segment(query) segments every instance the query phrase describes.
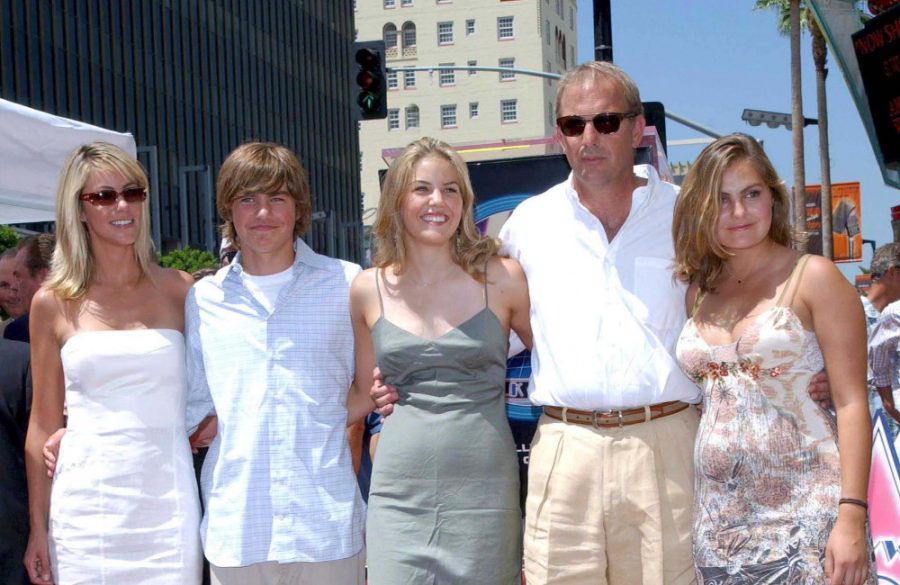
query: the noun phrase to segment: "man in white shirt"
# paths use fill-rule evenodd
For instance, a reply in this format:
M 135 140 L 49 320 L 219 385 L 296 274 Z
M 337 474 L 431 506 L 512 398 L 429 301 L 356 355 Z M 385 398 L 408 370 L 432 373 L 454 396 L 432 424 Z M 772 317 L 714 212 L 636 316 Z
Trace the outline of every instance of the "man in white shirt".
M 311 203 L 306 175 L 295 155 L 283 147 L 265 142 L 240 145 L 223 163 L 217 185 L 217 208 L 225 221 L 224 234 L 239 250 L 233 262 L 194 286 L 186 302 L 186 337 L 189 386 L 187 418 L 189 428 L 201 426 L 191 443 L 202 447 L 215 432 L 203 469 L 200 488 L 206 505 L 200 531 L 214 584 L 362 585 L 364 581 L 363 525 L 364 507 L 357 488 L 346 437 L 346 424 L 360 419 L 372 408 L 368 396 L 349 391 L 354 369 L 354 343 L 348 307 L 349 284 L 361 268 L 355 265 L 316 254 L 299 238 L 310 223 Z
M 888 432 L 896 439 L 900 427 L 900 412 L 897 407 L 900 396 L 900 321 L 900 243 L 891 243 L 879 247 L 874 253 L 870 266 L 871 284 L 864 299 L 875 313 L 875 319 L 870 323 L 868 345 L 870 400 L 870 409 L 873 415 L 882 407 L 887 417 Z M 870 315 L 867 309 L 867 320 Z
M 634 157 L 645 127 L 638 87 L 621 69 L 609 63 L 589 62 L 568 73 L 559 83 L 557 102 L 557 134 L 573 172 L 566 181 L 519 205 L 500 232 L 505 251 L 521 263 L 528 277 L 534 338 L 532 401 L 545 407 L 531 451 L 526 513 L 525 572 L 528 584 L 646 583 L 673 584 L 694 582 L 691 548 L 691 512 L 693 492 L 692 450 L 699 416 L 691 404 L 700 401 L 699 389 L 681 371 L 674 358 L 675 343 L 685 320 L 685 288 L 673 279 L 672 212 L 677 191 L 648 167 L 635 174 Z

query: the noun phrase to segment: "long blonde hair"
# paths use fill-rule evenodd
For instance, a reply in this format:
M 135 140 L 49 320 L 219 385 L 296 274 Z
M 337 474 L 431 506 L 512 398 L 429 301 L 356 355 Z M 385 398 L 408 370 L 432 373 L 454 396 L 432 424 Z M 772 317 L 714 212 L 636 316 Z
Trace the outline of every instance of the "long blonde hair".
M 681 191 L 675 205 L 672 231 L 675 253 L 675 274 L 678 279 L 690 284 L 696 283 L 703 292 L 713 291 L 713 284 L 724 270 L 724 263 L 732 256 L 718 241 L 715 234 L 720 210 L 720 198 L 723 176 L 729 167 L 739 161 L 747 161 L 754 168 L 773 195 L 772 219 L 769 231 L 769 238 L 780 245 L 789 246 L 792 240 L 792 234 L 788 219 L 789 199 L 784 185 L 761 146 L 754 138 L 744 134 L 736 133 L 718 139 L 706 147 L 694 162 L 684 180 Z
M 94 260 L 87 228 L 82 219 L 82 206 L 91 204 L 78 199 L 92 172 L 105 171 L 117 173 L 128 181 L 146 189 L 149 185 L 145 172 L 137 161 L 117 146 L 102 142 L 95 142 L 78 147 L 69 155 L 62 168 L 57 191 L 56 208 L 56 234 L 57 242 L 52 258 L 50 274 L 45 284 L 63 300 L 80 299 L 86 292 L 94 273 Z M 141 212 L 134 249 L 135 259 L 142 273 L 148 276 L 155 260 L 150 227 L 149 196 L 141 204 Z
M 377 245 L 373 263 L 380 268 L 392 266 L 396 274 L 402 274 L 406 267 L 406 252 L 403 241 L 402 205 L 412 181 L 416 165 L 426 157 L 433 156 L 442 158 L 449 162 L 458 175 L 462 206 L 461 218 L 454 244 L 450 247 L 452 260 L 478 281 L 484 282 L 484 265 L 491 256 L 496 255 L 499 249 L 499 243 L 496 239 L 479 234 L 473 218 L 474 194 L 465 162 L 448 144 L 432 138 L 424 137 L 409 144 L 391 164 L 385 176 L 373 231 Z

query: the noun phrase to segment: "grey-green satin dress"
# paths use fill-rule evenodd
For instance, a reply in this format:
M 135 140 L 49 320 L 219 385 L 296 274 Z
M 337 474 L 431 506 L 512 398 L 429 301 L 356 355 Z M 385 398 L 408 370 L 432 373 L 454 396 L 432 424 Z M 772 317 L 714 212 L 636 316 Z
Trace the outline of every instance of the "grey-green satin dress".
M 400 396 L 392 415 L 384 423 L 374 459 L 367 522 L 368 585 L 434 585 L 451 584 L 516 585 L 521 564 L 521 523 L 517 455 L 505 411 L 505 377 L 508 340 L 503 328 L 486 304 L 482 311 L 437 339 L 421 338 L 393 324 L 382 314 L 372 329 L 376 360 L 386 382 L 397 386 Z

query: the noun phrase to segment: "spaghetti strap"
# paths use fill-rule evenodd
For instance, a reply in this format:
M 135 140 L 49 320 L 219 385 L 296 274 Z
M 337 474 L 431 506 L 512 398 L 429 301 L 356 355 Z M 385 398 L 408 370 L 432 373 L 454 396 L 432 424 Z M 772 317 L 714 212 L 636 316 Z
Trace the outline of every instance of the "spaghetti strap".
M 486 261 L 484 269 L 484 288 L 483 293 L 484 301 L 484 305 L 487 309 L 488 305 L 488 281 L 487 277 L 488 271 L 488 265 Z
M 800 279 L 810 256 L 809 254 L 804 254 L 797 259 L 776 303 L 776 306 L 781 306 L 787 292 L 793 285 L 793 290 L 789 301 L 788 306 L 792 306 L 800 280 Z
M 379 273 L 380 269 L 376 268 L 375 277 L 376 288 L 381 312 L 381 317 L 384 317 L 384 308 L 382 296 L 379 283 Z

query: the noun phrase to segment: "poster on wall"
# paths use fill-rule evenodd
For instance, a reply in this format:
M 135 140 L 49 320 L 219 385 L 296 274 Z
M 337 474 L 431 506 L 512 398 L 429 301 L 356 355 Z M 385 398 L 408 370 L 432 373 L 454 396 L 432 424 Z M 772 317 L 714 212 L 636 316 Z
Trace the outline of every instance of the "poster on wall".
M 832 183 L 832 226 L 833 258 L 834 262 L 860 262 L 862 258 L 862 235 L 860 182 Z M 809 234 L 809 253 L 822 254 L 821 219 L 821 185 L 806 185 L 806 230 Z

